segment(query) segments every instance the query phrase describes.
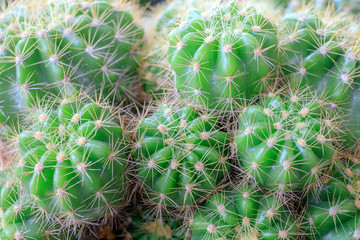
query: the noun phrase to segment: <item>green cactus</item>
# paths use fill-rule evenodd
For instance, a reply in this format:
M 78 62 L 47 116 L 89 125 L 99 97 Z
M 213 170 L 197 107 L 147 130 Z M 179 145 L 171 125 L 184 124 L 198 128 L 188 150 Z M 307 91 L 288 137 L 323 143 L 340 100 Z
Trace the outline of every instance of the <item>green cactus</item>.
M 343 139 L 347 141 L 342 145 L 351 146 L 360 138 L 360 133 L 358 129 L 360 125 L 360 102 L 358 98 L 360 91 L 359 85 L 360 81 L 359 74 L 360 65 L 359 56 L 359 46 L 346 38 L 345 43 L 340 43 L 339 36 L 343 24 L 335 13 L 331 11 L 317 12 L 313 9 L 306 9 L 301 11 L 292 13 L 285 16 L 282 21 L 282 25 L 284 36 L 281 42 L 282 49 L 287 57 L 284 66 L 284 71 L 288 76 L 290 82 L 293 88 L 297 88 L 306 86 L 317 93 L 327 104 L 327 107 L 336 111 L 342 111 L 343 119 L 348 130 Z
M 168 55 L 170 66 L 175 71 L 174 85 L 184 99 L 194 105 L 224 111 L 233 111 L 238 109 L 245 99 L 256 97 L 269 87 L 274 87 L 278 57 L 277 44 L 278 46 L 277 28 L 267 17 L 259 13 L 252 7 L 242 6 L 239 0 L 230 2 L 218 3 L 212 8 L 190 10 L 185 16 L 179 26 L 171 31 L 168 38 L 170 45 Z
M 1 169 L 0 174 L 0 238 L 8 240 L 33 239 L 42 240 L 69 239 L 75 239 L 74 236 L 68 235 L 61 232 L 61 226 L 51 221 L 53 220 L 45 211 L 34 204 L 28 196 L 21 191 L 16 180 L 11 175 L 8 170 Z
M 282 97 L 274 95 L 263 97 L 259 104 L 249 106 L 240 114 L 238 132 L 235 139 L 240 164 L 247 177 L 252 179 L 261 187 L 279 193 L 289 193 L 301 191 L 306 191 L 311 184 L 316 183 L 321 175 L 327 170 L 333 161 L 337 151 L 332 142 L 336 140 L 333 135 L 336 130 L 336 123 L 333 119 L 322 118 L 319 103 L 311 96 L 307 96 L 302 92 L 293 92 Z
M 194 219 L 192 221 L 192 239 L 265 239 L 269 240 L 276 239 L 297 239 L 298 233 L 298 228 L 296 224 L 295 218 L 283 203 L 279 200 L 270 195 L 264 194 L 252 186 L 248 185 L 241 185 L 230 190 L 215 194 L 208 200 L 207 204 L 195 213 Z
M 132 15 L 131 5 L 123 1 L 80 1 L 68 3 L 67 1 L 29 1 L 13 4 L 1 13 L 0 44 L 0 61 L 1 77 L 0 82 L 2 90 L 0 94 L 0 122 L 6 122 L 10 116 L 16 117 L 18 112 L 34 105 L 50 92 L 57 96 L 80 90 L 81 86 L 90 89 L 101 90 L 105 94 L 113 94 L 117 100 L 123 96 L 133 94 L 140 58 L 138 49 L 142 41 L 143 31 L 135 22 Z
M 26 125 L 16 137 L 18 151 L 22 159 L 15 170 L 25 189 L 36 199 L 38 205 L 61 220 L 64 225 L 85 225 L 90 222 L 97 221 L 101 218 L 105 221 L 117 215 L 117 210 L 125 202 L 127 161 L 130 153 L 127 146 L 127 138 L 122 127 L 115 118 L 113 111 L 114 107 L 109 106 L 104 102 L 90 100 L 87 98 L 77 97 L 72 99 L 63 100 L 56 110 L 52 110 L 54 104 L 45 103 L 39 104 L 37 109 L 29 116 Z M 120 110 L 119 115 L 125 115 Z
M 339 172 L 336 172 L 334 176 L 329 176 L 323 178 L 317 188 L 313 189 L 313 190 L 306 200 L 306 205 L 304 209 L 304 227 L 306 231 L 308 239 L 319 239 L 323 240 L 336 239 L 357 239 L 360 237 L 359 214 L 360 202 L 357 196 L 358 190 L 354 191 L 353 187 L 342 181 L 348 177 L 343 175 Z
M 165 102 L 156 105 L 152 115 L 141 117 L 137 129 L 136 143 L 134 145 L 134 156 L 137 167 L 137 176 L 141 181 L 146 194 L 150 197 L 151 201 L 167 208 L 171 208 L 182 209 L 187 206 L 195 204 L 215 188 L 220 181 L 227 177 L 230 166 L 228 160 L 228 146 L 229 138 L 227 134 L 218 126 L 216 116 L 211 113 L 206 114 L 202 114 L 189 106 L 182 106 L 176 103 L 169 103 Z

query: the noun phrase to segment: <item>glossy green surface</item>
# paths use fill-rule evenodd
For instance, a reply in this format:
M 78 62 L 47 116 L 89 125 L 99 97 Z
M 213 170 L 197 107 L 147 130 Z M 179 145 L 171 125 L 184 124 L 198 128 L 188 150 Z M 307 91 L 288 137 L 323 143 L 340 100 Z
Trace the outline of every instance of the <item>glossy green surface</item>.
M 0 65 L 1 73 L 0 82 L 1 86 L 0 99 L 0 122 L 4 122 L 29 107 L 33 106 L 48 93 L 62 96 L 84 87 L 91 93 L 101 90 L 105 95 L 112 94 L 118 100 L 125 96 L 129 96 L 134 92 L 133 85 L 137 78 L 137 69 L 139 65 L 139 59 L 138 48 L 142 40 L 143 30 L 136 25 L 127 5 L 123 2 L 99 1 L 66 3 L 66 1 L 44 1 L 38 2 L 29 1 L 22 4 L 17 4 L 7 10 L 3 13 L 4 17 L 1 21 L 0 33 Z
M 21 239 L 26 240 L 34 239 L 41 240 L 49 240 L 62 239 L 66 240 L 75 239 L 70 236 L 61 235 L 60 226 L 50 219 L 45 217 L 45 213 L 41 212 L 28 196 L 25 195 L 18 185 L 15 179 L 11 177 L 12 175 L 10 171 L 4 170 L 0 170 L 0 239 L 13 240 L 17 240 Z
M 137 138 L 134 147 L 134 156 L 137 167 L 138 177 L 143 183 L 146 192 L 153 201 L 167 206 L 180 207 L 194 204 L 216 187 L 218 183 L 226 177 L 230 168 L 228 161 L 228 148 L 226 144 L 230 141 L 227 133 L 223 132 L 217 124 L 213 115 L 201 115 L 189 106 L 179 107 L 175 105 L 162 104 L 156 107 L 155 111 L 152 115 L 141 120 L 137 133 Z
M 266 195 L 248 185 L 244 185 L 227 192 L 221 192 L 213 195 L 204 206 L 199 209 L 195 214 L 192 226 L 192 239 L 252 239 L 266 239 L 270 240 L 277 239 L 297 239 L 298 229 L 296 225 L 295 218 L 279 200 L 270 195 Z
M 126 188 L 126 176 L 127 162 L 129 155 L 127 148 L 126 138 L 121 127 L 114 118 L 108 106 L 95 103 L 83 103 L 76 100 L 61 104 L 55 112 L 47 105 L 39 107 L 30 118 L 28 128 L 23 130 L 18 136 L 18 148 L 23 161 L 18 165 L 16 172 L 25 188 L 38 200 L 38 204 L 49 212 L 54 214 L 58 217 L 66 218 L 68 224 L 78 221 L 95 221 L 102 217 L 112 214 L 122 203 Z
M 321 185 L 314 189 L 306 200 L 308 208 L 305 208 L 308 214 L 305 224 L 308 227 L 307 232 L 307 239 L 320 239 L 324 240 L 333 239 L 347 239 L 345 240 L 355 239 L 359 234 L 358 210 L 360 205 L 353 188 L 344 180 L 341 173 L 336 173 L 337 176 L 323 179 Z
M 245 111 L 240 114 L 239 119 L 238 132 L 235 138 L 239 161 L 248 178 L 252 179 L 264 189 L 280 192 L 306 191 L 311 184 L 318 181 L 318 177 L 328 168 L 333 159 L 335 152 L 334 146 L 331 144 L 332 125 L 331 121 L 321 118 L 319 104 L 314 100 L 310 100 L 305 96 L 299 95 L 293 93 L 282 98 L 278 96 L 273 96 L 263 97 L 258 105 L 249 106 Z
M 291 86 L 295 88 L 299 88 L 308 87 L 324 100 L 326 108 L 335 111 L 339 111 L 345 126 L 347 130 L 343 139 L 343 144 L 347 146 L 353 146 L 360 136 L 359 125 L 360 127 L 360 103 L 359 99 L 360 93 L 359 62 L 357 47 L 352 46 L 350 39 L 343 47 L 337 40 L 340 25 L 329 23 L 328 19 L 321 14 L 310 11 L 307 13 L 291 13 L 285 16 L 282 21 L 282 26 L 285 30 L 286 36 L 282 41 L 282 48 L 287 57 L 284 67 L 284 71 L 288 74 Z
M 229 111 L 238 109 L 245 99 L 256 97 L 261 92 L 272 86 L 274 81 L 273 77 L 278 57 L 277 46 L 278 42 L 276 27 L 264 16 L 258 13 L 252 8 L 244 8 L 240 2 L 230 1 L 210 9 L 200 9 L 190 10 L 182 20 L 177 28 L 173 29 L 168 36 L 170 47 L 168 53 L 168 57 L 171 68 L 175 71 L 174 83 L 181 96 L 189 102 L 193 104 L 218 110 Z

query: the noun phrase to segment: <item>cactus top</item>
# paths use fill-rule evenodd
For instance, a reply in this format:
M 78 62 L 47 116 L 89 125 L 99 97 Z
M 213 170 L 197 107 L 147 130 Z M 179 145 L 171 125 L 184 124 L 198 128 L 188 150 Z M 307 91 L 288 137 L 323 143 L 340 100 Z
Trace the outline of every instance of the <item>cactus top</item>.
M 228 152 L 227 144 L 229 140 L 227 133 L 223 132 L 216 122 L 216 117 L 211 114 L 202 114 L 196 111 L 192 107 L 186 106 L 183 107 L 172 104 L 161 104 L 155 108 L 154 112 L 151 116 L 143 118 L 140 122 L 138 127 L 136 143 L 134 145 L 135 150 L 134 154 L 137 164 L 138 177 L 142 180 L 146 192 L 153 201 L 158 203 L 177 208 L 181 208 L 186 205 L 190 205 L 194 204 L 216 187 L 218 183 L 226 177 L 229 171 Z
M 276 26 L 265 16 L 259 13 L 252 7 L 243 7 L 239 1 L 228 1 L 209 9 L 194 9 L 189 11 L 182 20 L 177 28 L 173 29 L 168 38 L 170 47 L 168 53 L 169 62 L 175 73 L 175 86 L 182 97 L 192 104 L 224 111 L 232 111 L 238 109 L 243 100 L 255 97 L 270 86 L 274 80 L 275 68 L 278 58 L 277 47 L 278 43 Z
M 126 173 L 128 154 L 126 140 L 122 128 L 114 117 L 110 107 L 102 103 L 82 101 L 75 99 L 62 102 L 56 110 L 52 110 L 51 104 L 45 104 L 38 106 L 33 115 L 29 116 L 28 125 L 17 135 L 17 146 L 22 159 L 16 168 L 16 172 L 24 186 L 31 195 L 37 199 L 38 204 L 49 212 L 60 218 L 66 218 L 68 224 L 72 224 L 77 221 L 82 222 L 95 221 L 102 217 L 113 214 L 122 203 L 124 194 L 126 190 Z
M 101 90 L 106 94 L 113 94 L 118 99 L 122 96 L 131 94 L 131 87 L 136 79 L 136 73 L 139 63 L 138 48 L 142 41 L 143 30 L 136 24 L 129 4 L 123 1 L 91 1 L 69 2 L 61 0 L 59 1 L 24 1 L 19 4 L 13 4 L 0 15 L 0 59 L 1 77 L 0 82 L 2 90 L 0 94 L 0 122 L 4 122 L 16 113 L 34 105 L 48 93 L 59 95 L 74 91 L 84 86 L 88 89 Z
M 309 100 L 306 96 L 296 93 L 290 93 L 288 97 L 270 96 L 264 97 L 258 105 L 251 105 L 242 112 L 239 117 L 239 125 L 238 132 L 235 139 L 240 163 L 249 177 L 257 182 L 260 186 L 273 191 L 282 192 L 304 191 L 322 175 L 324 170 L 328 169 L 333 159 L 336 150 L 332 142 L 334 140 L 333 135 L 336 130 L 336 122 L 331 119 L 321 117 L 320 105 L 315 99 Z
M 360 48 L 359 43 L 348 38 L 342 39 L 341 35 L 345 24 L 335 13 L 330 11 L 320 12 L 311 9 L 307 11 L 301 11 L 288 14 L 282 20 L 281 26 L 284 37 L 281 41 L 281 48 L 286 56 L 284 66 L 284 72 L 288 74 L 290 83 L 293 88 L 300 88 L 305 86 L 316 92 L 327 104 L 328 108 L 337 111 L 341 111 L 345 118 L 345 123 L 348 129 L 346 136 L 347 144 L 352 145 L 360 138 L 359 125 L 360 127 L 360 103 L 359 99 L 360 93 L 360 80 L 359 76 L 360 72 Z

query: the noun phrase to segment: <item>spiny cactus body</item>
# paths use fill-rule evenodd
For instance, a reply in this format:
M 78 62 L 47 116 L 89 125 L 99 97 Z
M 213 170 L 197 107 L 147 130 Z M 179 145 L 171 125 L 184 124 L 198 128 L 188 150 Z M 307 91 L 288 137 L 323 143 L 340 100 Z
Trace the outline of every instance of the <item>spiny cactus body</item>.
M 0 170 L 0 190 L 1 194 L 0 199 L 0 238 L 9 240 L 30 239 L 47 240 L 64 239 L 68 240 L 75 239 L 75 237 L 68 235 L 68 236 L 61 232 L 61 226 L 49 220 L 49 216 L 46 216 L 46 213 L 33 202 L 31 198 L 24 193 L 11 173 L 11 169 Z
M 243 185 L 232 190 L 217 193 L 212 196 L 205 205 L 196 212 L 192 224 L 192 239 L 268 239 L 296 239 L 298 234 L 298 228 L 296 224 L 295 218 L 287 208 L 284 203 L 270 195 L 264 194 L 260 191 L 249 185 Z
M 86 98 L 82 99 L 75 98 L 73 99 L 63 100 L 57 109 L 53 110 L 52 104 L 40 104 L 33 114 L 29 117 L 28 124 L 16 137 L 18 150 L 21 156 L 21 160 L 15 170 L 23 185 L 31 195 L 37 199 L 37 204 L 61 220 L 65 224 L 85 224 L 93 221 L 97 221 L 104 217 L 104 221 L 111 217 L 116 216 L 116 212 L 123 203 L 126 190 L 126 172 L 129 155 L 127 148 L 127 139 L 123 131 L 123 127 L 117 121 L 112 112 L 114 108 L 102 102 L 90 101 Z
M 318 96 L 324 100 L 327 108 L 342 112 L 344 123 L 348 130 L 345 137 L 346 143 L 341 143 L 344 145 L 354 144 L 360 136 L 359 128 L 360 124 L 360 102 L 358 98 L 360 91 L 359 85 L 360 81 L 359 74 L 360 65 L 359 56 L 359 46 L 355 43 L 349 40 L 345 40 L 345 44 L 340 42 L 340 35 L 342 27 L 337 15 L 333 11 L 318 12 L 313 9 L 309 9 L 305 8 L 305 10 L 288 14 L 282 19 L 282 25 L 284 36 L 281 45 L 286 57 L 284 72 L 288 75 L 291 84 L 293 88 L 309 87 L 312 91 L 316 91 Z
M 319 185 L 313 189 L 310 195 L 305 199 L 306 205 L 304 210 L 305 214 L 304 223 L 307 231 L 308 239 L 319 239 L 323 240 L 328 239 L 357 239 L 360 237 L 359 214 L 360 203 L 358 197 L 358 190 L 355 190 L 356 186 L 350 185 L 344 180 L 348 177 L 339 172 L 335 172 L 334 176 L 329 176 L 325 177 L 319 181 Z
M 138 49 L 142 41 L 143 31 L 140 27 L 136 25 L 131 12 L 131 5 L 123 1 L 84 1 L 67 3 L 67 1 L 26 1 L 9 6 L 1 15 L 0 44 L 1 91 L 0 96 L 0 122 L 7 121 L 9 117 L 14 116 L 27 107 L 32 107 L 48 93 L 56 95 L 65 95 L 82 87 L 95 91 L 101 89 L 106 95 L 111 93 L 118 99 L 122 96 L 133 94 L 140 58 Z
M 178 27 L 169 34 L 169 46 L 168 57 L 171 67 L 175 73 L 174 85 L 182 97 L 192 104 L 199 106 L 225 111 L 232 111 L 238 109 L 245 99 L 256 97 L 260 93 L 273 85 L 278 58 L 277 47 L 278 43 L 276 26 L 266 17 L 259 13 L 252 7 L 247 7 L 236 1 L 214 4 L 214 8 L 197 9 L 191 10 L 187 13 Z
M 333 161 L 336 150 L 332 143 L 333 139 L 333 133 L 336 129 L 336 124 L 329 119 L 321 118 L 321 110 L 317 101 L 313 99 L 309 101 L 308 97 L 299 92 L 294 92 L 283 97 L 277 96 L 267 96 L 261 99 L 260 104 L 248 106 L 239 116 L 239 127 L 235 140 L 240 164 L 247 177 L 252 179 L 265 189 L 282 193 L 286 192 L 290 193 L 296 191 L 306 191 L 307 187 L 313 183 L 318 181 L 320 176 L 327 170 Z
M 225 178 L 228 174 L 230 167 L 227 157 L 229 137 L 227 133 L 223 132 L 216 122 L 217 120 L 213 114 L 201 114 L 189 106 L 182 106 L 165 102 L 156 106 L 152 115 L 146 116 L 139 121 L 136 140 L 134 147 L 134 156 L 137 167 L 137 174 L 146 192 L 153 201 L 163 206 L 179 208 L 190 205 L 193 205 L 215 188 L 219 182 Z

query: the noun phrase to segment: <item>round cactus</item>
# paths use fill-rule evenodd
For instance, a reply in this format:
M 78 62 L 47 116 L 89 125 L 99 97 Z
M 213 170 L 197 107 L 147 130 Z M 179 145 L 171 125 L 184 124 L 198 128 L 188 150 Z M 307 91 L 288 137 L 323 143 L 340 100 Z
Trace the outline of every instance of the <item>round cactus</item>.
M 57 96 L 75 91 L 84 86 L 88 89 L 92 87 L 96 90 L 101 90 L 105 94 L 113 94 L 118 99 L 122 96 L 131 95 L 135 88 L 131 85 L 136 82 L 140 56 L 138 52 L 138 48 L 142 42 L 143 30 L 136 24 L 131 12 L 131 5 L 123 1 L 79 1 L 70 3 L 62 1 L 24 1 L 20 4 L 13 4 L 1 13 L 0 46 L 1 90 L 0 97 L 0 122 L 7 121 L 9 117 L 13 116 L 27 107 L 31 107 L 49 93 Z
M 284 37 L 281 42 L 281 47 L 287 56 L 284 68 L 284 72 L 288 74 L 292 87 L 297 88 L 306 86 L 317 93 L 328 105 L 328 109 L 341 110 L 345 120 L 348 130 L 346 136 L 347 144 L 354 144 L 354 140 L 360 139 L 360 133 L 358 129 L 360 125 L 360 104 L 358 98 L 360 91 L 359 85 L 360 81 L 359 75 L 360 63 L 358 54 L 360 48 L 347 39 L 343 44 L 339 42 L 338 36 L 342 28 L 341 23 L 336 14 L 330 11 L 318 13 L 312 9 L 305 9 L 307 10 L 292 13 L 285 16 L 282 21 L 282 25 Z
M 33 114 L 29 117 L 27 125 L 16 137 L 18 150 L 22 158 L 16 169 L 16 173 L 19 177 L 24 187 L 36 199 L 38 204 L 48 212 L 63 220 L 63 224 L 76 225 L 81 225 L 104 218 L 116 216 L 118 208 L 123 204 L 126 188 L 126 176 L 127 162 L 130 152 L 127 147 L 127 139 L 123 132 L 123 128 L 117 121 L 112 113 L 114 109 L 102 102 L 91 101 L 86 98 L 82 99 L 78 98 L 63 100 L 56 110 L 52 110 L 52 104 L 40 104 Z
M 358 210 L 360 207 L 360 201 L 358 200 L 357 193 L 352 186 L 343 181 L 343 179 L 348 177 L 343 175 L 339 172 L 336 172 L 334 176 L 328 176 L 321 179 L 321 185 L 314 189 L 313 190 L 306 200 L 307 205 L 304 210 L 305 216 L 304 225 L 309 239 L 319 239 L 323 240 L 334 239 L 358 239 L 360 236 L 360 228 L 358 218 Z
M 283 203 L 279 200 L 270 195 L 266 195 L 257 190 L 253 187 L 249 185 L 243 185 L 232 190 L 214 194 L 203 207 L 195 213 L 194 219 L 192 221 L 192 239 L 268 239 L 297 239 L 298 232 L 298 228 L 296 224 L 295 218 Z
M 146 193 L 147 193 L 152 201 L 163 206 L 168 207 L 182 208 L 194 204 L 200 200 L 217 186 L 220 181 L 227 177 L 230 166 L 227 157 L 229 137 L 227 133 L 223 132 L 217 123 L 217 119 L 212 113 L 206 114 L 202 114 L 196 111 L 190 106 L 181 106 L 174 103 L 170 104 L 165 102 L 156 105 L 153 114 L 141 118 L 138 124 L 136 142 L 134 145 L 134 156 L 137 167 L 137 174 L 142 183 Z
M 336 129 L 336 123 L 330 119 L 322 118 L 320 114 L 321 112 L 318 102 L 310 96 L 307 96 L 300 92 L 293 92 L 282 97 L 270 95 L 262 98 L 259 104 L 249 106 L 240 114 L 238 130 L 235 140 L 240 164 L 247 177 L 253 179 L 260 187 L 280 193 L 289 192 L 306 191 L 311 184 L 317 182 L 324 171 L 328 169 L 337 151 L 331 142 L 335 140 L 332 136 Z
M 75 239 L 74 236 L 67 235 L 61 232 L 61 226 L 57 224 L 47 214 L 44 210 L 38 207 L 20 188 L 15 178 L 11 175 L 9 170 L 0 169 L 0 174 L 0 238 L 9 240 L 30 239 L 46 240 L 65 239 L 69 240 L 71 239 Z
M 277 47 L 278 43 L 276 26 L 265 16 L 259 13 L 252 7 L 242 6 L 237 0 L 223 3 L 219 3 L 212 8 L 190 10 L 185 16 L 179 26 L 171 31 L 168 38 L 170 47 L 168 53 L 169 64 L 175 73 L 174 85 L 182 97 L 192 104 L 199 106 L 203 106 L 223 111 L 232 111 L 238 109 L 244 100 L 258 96 L 261 92 L 274 85 L 278 55 Z

